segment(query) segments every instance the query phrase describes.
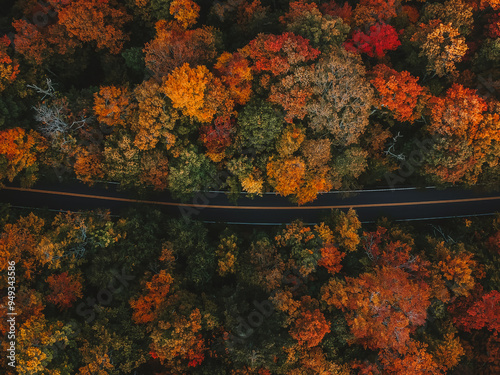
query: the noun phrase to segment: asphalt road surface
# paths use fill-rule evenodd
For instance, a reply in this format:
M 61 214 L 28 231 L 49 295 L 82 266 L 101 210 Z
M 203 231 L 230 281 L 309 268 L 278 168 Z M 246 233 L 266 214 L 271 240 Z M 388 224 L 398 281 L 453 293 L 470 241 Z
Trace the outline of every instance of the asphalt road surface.
M 500 192 L 485 192 L 452 188 L 441 190 L 431 187 L 419 189 L 411 188 L 369 190 L 355 191 L 349 194 L 334 192 L 322 194 L 312 203 L 301 206 L 294 205 L 286 198 L 271 193 L 252 199 L 242 196 L 235 205 L 221 192 L 198 193 L 194 198 L 182 203 L 171 199 L 168 193 L 154 194 L 140 197 L 118 190 L 115 185 L 105 184 L 92 187 L 77 183 L 68 185 L 40 185 L 27 189 L 11 186 L 0 190 L 0 202 L 9 203 L 13 206 L 42 208 L 77 211 L 98 208 L 109 209 L 112 213 L 119 214 L 124 208 L 136 205 L 155 207 L 172 215 L 211 222 L 221 222 L 255 224 L 273 224 L 288 223 L 296 219 L 300 219 L 307 223 L 319 222 L 334 209 L 347 210 L 351 207 L 357 211 L 361 221 L 372 221 L 382 216 L 395 220 L 409 220 L 492 214 L 500 211 Z

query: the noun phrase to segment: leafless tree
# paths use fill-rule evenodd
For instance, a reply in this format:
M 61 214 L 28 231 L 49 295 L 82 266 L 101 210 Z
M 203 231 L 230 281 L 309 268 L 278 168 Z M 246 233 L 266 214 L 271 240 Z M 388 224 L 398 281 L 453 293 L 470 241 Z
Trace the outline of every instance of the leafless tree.
M 58 105 L 50 106 L 45 103 L 42 103 L 32 109 L 36 110 L 35 119 L 40 122 L 39 129 L 43 135 L 49 138 L 55 138 L 60 135 L 64 135 L 71 130 L 75 130 L 84 126 L 88 119 L 84 117 L 80 120 L 69 123 L 66 118 L 65 114 L 66 110 L 64 106 L 60 104 Z
M 384 151 L 385 154 L 393 157 L 401 161 L 405 161 L 406 158 L 404 154 L 400 153 L 401 154 L 395 154 L 394 152 L 394 148 L 396 144 L 398 138 L 402 138 L 402 134 L 401 136 L 399 131 L 398 134 L 394 137 L 392 142 L 389 146 L 388 150 Z
M 37 93 L 42 94 L 43 94 L 42 100 L 43 100 L 47 97 L 53 97 L 55 94 L 55 90 L 53 86 L 52 82 L 50 78 L 47 78 L 46 82 L 47 86 L 47 89 L 43 89 L 35 85 L 27 85 L 28 88 L 34 89 Z

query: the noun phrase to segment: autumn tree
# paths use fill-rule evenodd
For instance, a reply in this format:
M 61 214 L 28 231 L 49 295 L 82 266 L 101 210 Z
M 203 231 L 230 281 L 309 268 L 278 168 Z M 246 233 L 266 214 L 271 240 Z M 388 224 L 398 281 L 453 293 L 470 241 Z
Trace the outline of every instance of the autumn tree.
M 438 18 L 443 24 L 450 24 L 459 31 L 461 35 L 466 36 L 473 30 L 473 8 L 470 3 L 462 0 L 454 1 L 449 0 L 442 3 L 435 3 L 427 4 L 425 7 L 420 21 L 425 23 Z
M 149 150 L 154 148 L 160 143 L 168 150 L 176 143 L 176 137 L 172 132 L 179 117 L 178 111 L 172 108 L 167 102 L 167 98 L 161 91 L 161 86 L 155 80 L 150 79 L 143 82 L 135 88 L 133 93 L 135 107 L 128 120 L 130 128 L 135 134 L 134 145 L 140 150 Z
M 276 83 L 272 84 L 268 100 L 281 106 L 285 111 L 284 120 L 290 123 L 292 123 L 294 119 L 303 120 L 308 113 L 306 104 L 313 94 L 311 82 L 314 77 L 314 66 L 301 66 L 296 68 L 295 68 L 288 74 L 279 79 Z
M 77 178 L 86 183 L 91 184 L 95 181 L 104 178 L 105 174 L 103 168 L 103 156 L 101 152 L 95 151 L 90 151 L 81 147 L 76 153 L 75 161 L 73 165 L 74 171 Z
M 412 122 L 421 117 L 428 97 L 425 89 L 417 83 L 419 79 L 414 77 L 407 71 L 398 72 L 380 63 L 373 68 L 373 77 L 370 81 L 375 88 L 380 101 L 380 108 L 386 108 L 392 112 L 394 118 L 399 121 L 407 121 Z
M 173 0 L 170 5 L 170 13 L 174 18 L 183 28 L 187 28 L 194 25 L 199 15 L 200 7 L 198 4 L 191 0 Z
M 466 252 L 464 248 L 459 247 L 453 251 L 447 247 L 443 241 L 434 244 L 436 254 L 434 266 L 435 266 L 443 279 L 447 288 L 451 291 L 454 298 L 458 296 L 468 296 L 470 292 L 474 287 L 476 283 L 474 275 L 477 268 L 477 263 L 473 258 L 473 254 Z
M 4 38 L 0 38 L 0 92 L 4 91 L 6 87 L 10 84 L 15 80 L 19 73 L 19 65 L 16 60 L 12 60 L 10 56 L 7 53 L 7 48 L 11 43 L 7 37 L 2 37 Z
M 399 0 L 360 0 L 352 12 L 352 20 L 357 26 L 372 25 L 378 21 L 386 21 L 397 15 L 397 7 L 399 4 Z
M 124 24 L 131 20 L 131 16 L 127 14 L 125 9 L 113 0 L 76 0 L 78 1 L 66 2 L 52 1 L 58 14 L 58 23 L 65 28 L 70 36 L 87 43 L 90 42 L 95 43 L 98 50 L 107 49 L 110 53 L 115 54 L 120 52 L 124 44 L 129 38 L 123 29 Z
M 286 227 L 282 232 L 275 236 L 276 243 L 281 247 L 286 249 L 289 251 L 290 257 L 299 269 L 300 275 L 305 277 L 316 270 L 318 262 L 321 257 L 320 247 L 321 247 L 323 241 L 320 235 L 314 230 L 317 229 L 304 225 L 301 221 L 296 221 L 286 226 Z
M 430 99 L 431 115 L 431 121 L 430 128 L 431 132 L 440 134 L 446 136 L 457 136 L 463 138 L 468 137 L 471 141 L 475 138 L 480 124 L 483 118 L 483 114 L 487 109 L 486 101 L 478 96 L 474 90 L 466 88 L 458 84 L 453 84 L 446 92 L 446 97 L 434 97 Z
M 306 167 L 304 161 L 299 157 L 292 157 L 281 160 L 276 160 L 270 159 L 267 165 L 267 173 L 269 181 L 277 193 L 284 196 L 290 195 L 298 193 L 301 186 L 304 182 Z
M 224 52 L 219 57 L 214 67 L 214 74 L 219 77 L 223 84 L 228 88 L 230 97 L 236 103 L 242 105 L 246 104 L 250 99 L 252 92 L 251 86 L 253 78 L 252 72 L 249 61 L 243 57 L 238 52 L 232 53 Z
M 459 31 L 449 23 L 445 24 L 438 21 L 440 20 L 434 20 L 426 24 L 420 24 L 421 29 L 414 34 L 411 40 L 421 42 L 419 56 L 427 58 L 427 72 L 434 73 L 440 77 L 447 75 L 453 75 L 457 73 L 455 64 L 461 61 L 468 48 L 464 37 L 460 35 Z
M 218 78 L 214 77 L 212 73 L 203 65 L 192 68 L 186 63 L 167 76 L 162 87 L 162 91 L 171 99 L 173 107 L 182 111 L 184 115 L 189 116 L 203 123 L 210 122 L 216 114 L 226 115 L 231 114 L 234 104 L 230 97 L 227 89 Z
M 32 374 L 42 374 L 47 369 L 51 370 L 54 362 L 60 360 L 62 350 L 57 352 L 53 348 L 58 343 L 59 347 L 70 343 L 68 338 L 73 332 L 69 324 L 65 324 L 61 321 L 50 322 L 43 314 L 39 316 L 33 316 L 21 325 L 18 330 L 16 337 L 16 345 L 20 352 L 17 357 L 16 370 L 19 374 L 25 375 Z M 68 363 L 63 363 L 67 368 L 71 368 Z
M 205 64 L 212 62 L 217 57 L 217 47 L 219 43 L 214 28 L 206 27 L 191 30 L 187 30 L 174 24 L 161 20 L 156 23 L 156 37 L 145 45 L 145 63 L 148 70 L 158 79 L 166 76 L 175 69 L 180 67 L 185 64 L 193 66 Z
M 45 223 L 44 220 L 31 213 L 31 214 L 25 217 L 21 217 L 15 224 L 6 224 L 0 239 L 0 256 L 2 260 L 2 271 L 6 269 L 9 261 L 14 261 L 19 265 L 22 270 L 19 275 L 23 274 L 26 279 L 32 279 L 34 275 L 38 273 L 43 265 L 44 265 L 50 260 L 43 253 L 39 251 L 38 245 L 41 239 Z
M 475 183 L 484 163 L 497 163 L 498 153 L 495 147 L 498 137 L 498 107 L 495 101 L 487 102 L 476 94 L 475 90 L 465 88 L 455 83 L 446 93 L 446 97 L 439 97 L 430 99 L 431 116 L 430 131 L 438 136 L 432 150 L 424 167 L 428 173 L 434 175 L 436 179 L 453 183 L 461 180 L 470 183 Z M 454 158 L 449 158 L 450 153 L 454 154 Z
M 76 47 L 81 45 L 80 41 L 69 36 L 67 29 L 60 24 L 49 25 L 41 29 L 24 19 L 20 19 L 12 21 L 12 25 L 16 31 L 14 39 L 14 43 L 16 50 L 20 53 L 29 61 L 35 65 L 40 65 L 44 64 L 56 54 L 67 54 L 74 53 Z
M 46 297 L 49 302 L 57 306 L 61 311 L 70 308 L 77 299 L 82 297 L 82 280 L 80 274 L 70 275 L 66 271 L 57 275 L 52 275 L 47 278 L 47 282 L 52 292 Z
M 500 314 L 500 293 L 495 290 L 488 293 L 485 293 L 470 305 L 464 313 L 454 317 L 454 321 L 459 327 L 468 332 L 472 330 L 478 330 L 483 328 L 496 333 L 500 332 L 500 322 L 499 318 Z
M 386 51 L 394 50 L 398 48 L 401 44 L 398 38 L 398 34 L 392 25 L 381 24 L 376 24 L 371 26 L 367 35 L 361 31 L 356 31 L 353 35 L 351 39 L 347 40 L 344 44 L 345 49 L 348 51 L 364 53 L 371 57 L 382 58 L 386 53 Z
M 27 185 L 31 185 L 37 178 L 35 174 L 38 169 L 38 160 L 41 153 L 47 149 L 46 141 L 40 134 L 32 130 L 27 131 L 18 127 L 0 131 L 0 180 L 5 178 L 12 182 L 17 175 L 24 171 L 25 175 L 23 182 Z
M 207 348 L 201 333 L 202 329 L 202 316 L 199 309 L 195 308 L 186 317 L 173 311 L 173 316 L 166 322 L 155 328 L 151 334 L 152 341 L 151 348 L 151 355 L 169 368 L 176 372 L 185 371 L 190 368 L 199 366 L 204 361 Z
M 339 47 L 345 40 L 350 27 L 345 24 L 341 18 L 322 14 L 314 2 L 311 3 L 302 0 L 290 2 L 290 9 L 285 15 L 280 17 L 280 21 L 286 28 L 289 31 L 308 39 L 313 47 L 318 49 L 323 53 L 328 53 Z
M 94 94 L 94 105 L 93 109 L 97 116 L 97 120 L 102 123 L 109 126 L 114 126 L 123 123 L 127 107 L 129 104 L 128 91 L 127 89 L 114 86 L 102 86 L 99 92 Z
M 313 97 L 307 104 L 308 115 L 310 120 L 309 126 L 315 133 L 324 135 L 328 134 L 333 138 L 334 144 L 349 145 L 356 142 L 358 138 L 364 131 L 368 123 L 368 118 L 373 99 L 373 90 L 365 78 L 365 70 L 358 57 L 350 53 L 342 51 L 336 54 L 332 54 L 320 60 L 316 67 L 313 82 Z
M 389 374 L 399 374 L 403 372 L 414 375 L 421 374 L 438 374 L 442 373 L 440 366 L 429 352 L 426 344 L 410 339 L 407 344 L 401 352 L 399 352 L 392 350 L 382 350 L 379 356 L 384 369 L 384 373 Z
M 250 59 L 252 63 L 252 68 L 255 73 L 268 73 L 275 76 L 289 72 L 292 67 L 305 62 L 316 59 L 320 53 L 320 51 L 310 46 L 308 40 L 291 32 L 287 32 L 280 35 L 272 35 L 260 34 L 247 45 L 239 51 L 241 55 Z
M 355 211 L 351 208 L 346 213 L 340 210 L 335 212 L 332 217 L 332 227 L 336 234 L 335 239 L 336 244 L 348 251 L 356 251 L 361 240 L 358 232 L 361 227 L 361 223 Z
M 141 157 L 141 170 L 140 179 L 141 183 L 147 186 L 152 186 L 156 190 L 165 190 L 168 185 L 168 177 L 169 169 L 168 160 L 164 154 L 161 151 L 156 150 L 144 153 Z
M 326 320 L 322 312 L 318 309 L 314 309 L 313 311 L 302 311 L 299 316 L 295 321 L 290 333 L 290 334 L 299 344 L 309 348 L 316 346 L 320 343 L 326 333 L 330 332 L 330 325 Z
M 145 287 L 145 294 L 140 296 L 139 298 L 130 300 L 130 304 L 133 310 L 133 318 L 136 323 L 143 324 L 150 322 L 156 319 L 161 312 L 162 307 L 165 302 L 165 298 L 169 292 L 173 281 L 173 277 L 162 269 L 158 274 L 153 275 L 150 281 L 146 282 Z
M 236 273 L 237 267 L 237 261 L 239 250 L 238 241 L 238 237 L 234 234 L 228 234 L 224 236 L 221 236 L 219 244 L 217 248 L 216 253 L 219 259 L 218 262 L 218 272 L 220 276 L 223 276 Z
M 426 311 L 430 304 L 429 295 L 429 286 L 421 281 L 410 279 L 409 274 L 399 268 L 389 267 L 380 267 L 369 273 L 365 273 L 356 278 L 346 277 L 345 282 L 331 279 L 329 283 L 322 288 L 322 298 L 327 304 L 343 310 L 352 333 L 364 347 L 372 349 L 385 349 L 404 350 L 410 337 L 410 333 L 420 326 L 424 324 L 427 315 Z
M 318 265 L 326 268 L 329 273 L 332 274 L 338 273 L 342 269 L 341 260 L 345 257 L 345 253 L 340 252 L 337 247 L 331 244 L 327 244 L 320 249 L 321 257 L 318 262 Z
M 235 119 L 228 116 L 220 116 L 215 118 L 213 125 L 205 125 L 200 128 L 200 139 L 207 149 L 207 156 L 215 162 L 222 160 L 225 155 L 225 149 L 232 144 L 235 131 Z

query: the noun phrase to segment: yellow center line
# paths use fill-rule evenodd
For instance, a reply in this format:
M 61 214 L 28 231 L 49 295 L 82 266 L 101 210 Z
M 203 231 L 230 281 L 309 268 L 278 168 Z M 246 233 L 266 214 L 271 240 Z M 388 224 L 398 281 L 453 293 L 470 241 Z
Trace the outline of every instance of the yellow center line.
M 2 187 L 6 190 L 23 191 L 37 193 L 85 198 L 102 200 L 150 204 L 169 206 L 201 208 L 224 209 L 257 210 L 305 210 L 328 209 L 355 208 L 386 207 L 422 205 L 459 203 L 485 201 L 498 200 L 500 196 L 488 197 L 443 200 L 421 201 L 417 201 L 390 203 L 357 204 L 343 205 L 315 206 L 287 206 L 283 207 L 277 206 L 236 206 L 218 205 L 196 204 L 180 203 L 124 198 L 65 192 L 57 191 L 12 187 Z

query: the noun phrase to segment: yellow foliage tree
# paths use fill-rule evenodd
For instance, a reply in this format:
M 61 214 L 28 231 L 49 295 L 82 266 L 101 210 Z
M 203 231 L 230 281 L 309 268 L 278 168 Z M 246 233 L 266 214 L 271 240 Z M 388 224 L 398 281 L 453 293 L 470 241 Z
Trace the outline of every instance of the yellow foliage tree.
M 185 28 L 191 27 L 195 24 L 198 17 L 199 16 L 200 6 L 191 0 L 172 0 L 170 7 L 170 12 L 181 26 Z

